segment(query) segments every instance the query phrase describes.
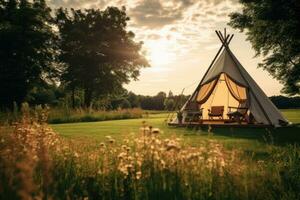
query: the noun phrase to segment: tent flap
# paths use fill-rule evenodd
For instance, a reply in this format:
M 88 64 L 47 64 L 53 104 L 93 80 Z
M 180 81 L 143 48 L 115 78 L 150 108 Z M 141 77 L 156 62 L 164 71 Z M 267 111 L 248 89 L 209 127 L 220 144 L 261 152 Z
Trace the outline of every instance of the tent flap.
M 247 98 L 247 88 L 239 85 L 232 80 L 229 76 L 225 74 L 225 81 L 228 88 L 231 94 L 235 99 L 241 103 L 246 102 Z
M 219 79 L 216 79 L 206 84 L 202 85 L 198 93 L 197 100 L 198 103 L 201 104 L 205 102 L 209 97 L 213 91 L 215 87 L 218 80 Z

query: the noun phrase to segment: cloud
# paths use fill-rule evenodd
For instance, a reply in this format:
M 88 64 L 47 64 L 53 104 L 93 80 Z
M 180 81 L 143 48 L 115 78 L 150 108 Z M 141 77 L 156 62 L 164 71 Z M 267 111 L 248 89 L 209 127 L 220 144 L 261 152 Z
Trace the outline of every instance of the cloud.
M 147 0 L 143 1 L 140 1 L 138 5 L 129 11 L 129 14 L 132 16 L 136 23 L 136 25 L 149 28 L 160 28 L 164 26 L 172 23 L 181 19 L 182 19 L 183 15 L 187 8 L 194 4 L 195 3 L 190 0 L 171 0 L 167 1 L 151 0 Z
M 128 24 L 128 28 L 135 33 L 137 41 L 144 41 L 145 50 L 149 55 L 153 54 L 153 51 L 157 51 L 156 43 L 163 44 L 163 51 L 167 51 L 169 55 L 176 57 L 173 61 L 184 58 L 188 54 L 196 54 L 200 49 L 209 50 L 214 50 L 217 39 L 214 32 L 215 29 L 223 28 L 229 20 L 228 14 L 239 9 L 238 0 L 151 0 L 67 0 L 48 0 L 49 4 L 54 8 L 60 7 L 87 8 L 96 8 L 103 9 L 108 6 L 125 6 L 127 10 L 127 14 L 131 19 Z
M 161 38 L 162 37 L 158 34 L 149 34 L 147 37 L 147 39 L 153 40 L 157 40 Z
M 217 44 L 212 44 L 204 47 L 205 50 L 214 50 L 220 48 L 221 45 L 219 43 Z

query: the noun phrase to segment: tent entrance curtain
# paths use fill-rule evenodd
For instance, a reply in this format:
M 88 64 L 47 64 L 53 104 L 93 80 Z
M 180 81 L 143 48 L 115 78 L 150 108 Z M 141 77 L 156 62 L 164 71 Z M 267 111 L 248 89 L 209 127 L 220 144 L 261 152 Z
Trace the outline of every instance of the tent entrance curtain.
M 238 84 L 231 79 L 228 75 L 224 74 L 225 80 L 227 87 L 231 94 L 236 100 L 240 102 L 240 104 L 245 104 L 245 103 L 247 100 L 247 88 L 239 84 Z
M 197 102 L 200 104 L 202 104 L 207 101 L 210 96 L 212 93 L 216 85 L 219 78 L 218 76 L 217 78 L 212 81 L 201 86 L 200 90 L 199 90 L 197 98 Z
M 224 73 L 222 73 L 215 79 L 201 86 L 201 87 L 197 95 L 197 99 L 196 100 L 198 104 L 202 104 L 206 102 L 209 98 L 213 92 L 220 78 L 220 77 L 224 77 L 225 82 L 228 89 L 233 98 L 237 100 L 240 104 L 241 105 L 246 105 L 247 103 L 247 87 L 242 86 L 241 84 L 237 83 L 226 74 Z

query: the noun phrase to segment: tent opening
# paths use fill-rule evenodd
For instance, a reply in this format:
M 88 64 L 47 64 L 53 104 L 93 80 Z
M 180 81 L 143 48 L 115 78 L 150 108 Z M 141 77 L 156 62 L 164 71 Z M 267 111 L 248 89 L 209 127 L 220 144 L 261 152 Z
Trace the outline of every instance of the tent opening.
M 226 74 L 222 73 L 215 79 L 209 82 L 202 85 L 199 91 L 196 99 L 198 106 L 202 111 L 202 119 L 229 119 L 228 113 L 235 111 L 244 109 L 244 112 L 248 112 L 247 107 L 248 104 L 247 99 L 247 88 L 239 84 L 234 81 Z

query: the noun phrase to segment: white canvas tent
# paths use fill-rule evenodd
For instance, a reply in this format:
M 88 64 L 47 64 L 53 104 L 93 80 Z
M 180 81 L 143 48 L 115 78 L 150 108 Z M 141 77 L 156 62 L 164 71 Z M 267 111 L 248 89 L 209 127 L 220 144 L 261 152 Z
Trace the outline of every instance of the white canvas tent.
M 226 35 L 226 29 L 223 36 L 220 31 L 216 31 L 217 34 L 222 43 L 222 45 L 210 66 L 196 89 L 189 99 L 180 110 L 184 119 L 190 111 L 191 113 L 201 111 L 200 119 L 209 119 L 208 115 L 208 110 L 214 106 L 223 107 L 224 109 L 224 113 L 221 117 L 224 121 L 229 118 L 226 115 L 229 111 L 231 107 L 247 109 L 247 117 L 251 116 L 252 121 L 251 123 L 277 126 L 275 127 L 286 125 L 288 122 L 279 111 L 240 63 L 231 51 L 228 45 L 233 37 L 233 35 Z M 174 120 L 178 122 L 178 119 Z

